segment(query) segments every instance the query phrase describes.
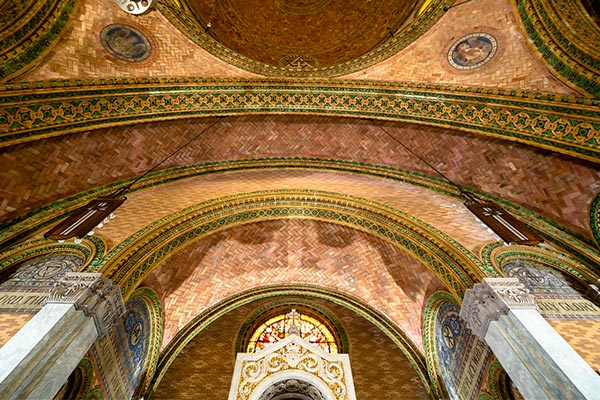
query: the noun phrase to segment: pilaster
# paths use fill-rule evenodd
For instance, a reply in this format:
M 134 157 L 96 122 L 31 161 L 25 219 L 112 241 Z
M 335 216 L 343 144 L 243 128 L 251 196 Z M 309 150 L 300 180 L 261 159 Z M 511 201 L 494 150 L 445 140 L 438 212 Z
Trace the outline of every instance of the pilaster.
M 119 287 L 113 285 L 100 274 L 80 273 L 70 273 L 53 289 L 45 306 L 13 337 L 0 349 L 0 399 L 34 399 L 51 398 L 55 395 L 96 339 L 106 333 L 124 313 L 125 309 Z
M 477 284 L 466 292 L 460 314 L 474 333 L 490 347 L 516 386 L 525 398 L 535 400 L 545 398 L 576 399 L 600 399 L 600 378 L 592 369 L 548 323 L 538 312 L 533 297 L 517 279 L 509 278 L 485 278 L 481 284 Z

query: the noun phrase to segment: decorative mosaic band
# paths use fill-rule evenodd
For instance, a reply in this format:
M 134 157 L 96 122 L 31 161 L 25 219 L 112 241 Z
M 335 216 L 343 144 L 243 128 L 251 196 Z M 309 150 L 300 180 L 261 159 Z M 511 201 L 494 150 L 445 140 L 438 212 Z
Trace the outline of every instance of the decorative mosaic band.
M 508 139 L 598 162 L 600 158 L 600 99 L 589 99 L 514 91 L 421 84 L 351 81 L 306 80 L 291 84 L 287 81 L 272 79 L 240 80 L 231 79 L 171 78 L 123 79 L 87 81 L 54 81 L 4 85 L 0 94 L 0 147 L 43 138 L 103 127 L 153 121 L 204 116 L 283 113 L 297 113 L 382 119 L 436 125 Z
M 89 267 L 100 260 L 104 256 L 105 246 L 101 239 L 94 237 L 89 237 L 80 244 L 76 244 L 71 242 L 60 243 L 42 239 L 27 242 L 11 248 L 0 254 L 0 272 L 8 269 L 32 259 L 43 256 L 61 254 L 66 255 L 70 254 L 80 257 L 83 261 L 84 267 Z
M 4 29 L 4 34 L 0 34 L 0 82 L 6 81 L 17 76 L 33 66 L 38 58 L 43 55 L 59 40 L 69 21 L 70 17 L 74 15 L 80 4 L 80 0 L 41 0 L 37 1 L 13 0 L 4 4 L 15 9 L 22 7 L 26 14 L 22 17 L 9 12 L 0 14 L 0 25 L 5 27 L 10 26 L 16 26 L 16 29 Z M 13 17 L 21 17 L 17 25 Z
M 595 241 L 600 249 L 600 193 L 598 193 L 592 202 L 590 213 L 590 218 L 591 230 Z
M 256 300 L 280 296 L 306 296 L 329 300 L 348 308 L 371 322 L 393 341 L 405 355 L 419 376 L 427 391 L 432 387 L 427 374 L 427 368 L 424 357 L 418 349 L 411 341 L 405 333 L 383 315 L 373 308 L 357 299 L 348 296 L 340 292 L 309 285 L 277 285 L 253 289 L 239 294 L 210 307 L 181 329 L 160 355 L 157 371 L 152 380 L 150 391 L 144 394 L 152 399 L 153 391 L 157 388 L 170 365 L 192 339 L 212 322 L 228 312 Z
M 436 323 L 441 306 L 448 301 L 457 305 L 461 299 L 457 299 L 447 292 L 439 291 L 431 295 L 425 307 L 423 317 L 423 335 L 424 347 L 426 358 L 427 367 L 430 379 L 432 382 L 432 387 L 435 391 L 436 398 L 441 399 L 449 398 L 442 376 L 438 359 L 435 348 Z
M 563 253 L 543 247 L 521 246 L 516 245 L 508 246 L 503 246 L 500 242 L 482 247 L 481 256 L 483 263 L 489 265 L 496 271 L 502 271 L 504 266 L 508 263 L 515 262 L 530 262 L 537 265 L 544 265 L 560 271 L 564 271 L 567 275 L 571 276 L 585 286 L 595 282 L 595 276 L 600 275 L 600 271 L 596 268 L 590 268 L 569 254 Z
M 409 215 L 381 204 L 347 195 L 309 190 L 274 190 L 225 197 L 186 208 L 162 219 L 139 231 L 109 253 L 101 269 L 105 275 L 121 286 L 125 297 L 156 267 L 175 252 L 206 236 L 235 226 L 268 220 L 297 218 L 320 220 L 343 225 L 369 233 L 404 249 L 412 254 L 443 281 L 451 291 L 461 298 L 465 290 L 485 276 L 481 263 L 470 251 L 451 238 L 429 225 Z
M 515 7 L 523 28 L 539 58 L 561 80 L 582 93 L 600 97 L 600 35 L 600 31 L 591 18 L 583 11 L 581 2 L 569 0 L 513 0 Z

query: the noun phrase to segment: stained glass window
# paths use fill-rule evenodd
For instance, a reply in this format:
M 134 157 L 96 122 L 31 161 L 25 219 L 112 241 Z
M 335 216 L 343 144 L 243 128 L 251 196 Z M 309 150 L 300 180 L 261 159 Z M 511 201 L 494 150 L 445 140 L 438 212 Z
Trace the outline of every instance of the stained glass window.
M 332 353 L 338 353 L 338 346 L 333 335 L 325 325 L 313 317 L 306 315 L 300 313 L 293 308 L 288 314 L 281 314 L 271 318 L 259 326 L 252 335 L 248 344 L 247 352 L 251 353 L 256 352 L 287 337 L 292 326 L 296 326 L 299 331 L 299 336 L 305 340 L 318 346 L 325 351 Z

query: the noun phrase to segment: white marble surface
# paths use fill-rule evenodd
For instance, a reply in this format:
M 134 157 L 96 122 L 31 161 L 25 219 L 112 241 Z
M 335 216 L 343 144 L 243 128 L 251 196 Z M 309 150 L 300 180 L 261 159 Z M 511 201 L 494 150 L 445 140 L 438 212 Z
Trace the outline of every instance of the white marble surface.
M 93 319 L 84 315 L 83 311 L 78 311 L 70 304 L 47 304 L 14 336 L 0 349 L 0 399 L 51 399 L 64 383 L 98 335 Z
M 507 315 L 502 316 L 496 321 L 491 322 L 485 336 L 485 340 L 526 400 L 552 399 L 587 399 L 600 400 L 600 378 L 592 369 L 548 323 L 536 310 L 520 310 L 509 310 Z

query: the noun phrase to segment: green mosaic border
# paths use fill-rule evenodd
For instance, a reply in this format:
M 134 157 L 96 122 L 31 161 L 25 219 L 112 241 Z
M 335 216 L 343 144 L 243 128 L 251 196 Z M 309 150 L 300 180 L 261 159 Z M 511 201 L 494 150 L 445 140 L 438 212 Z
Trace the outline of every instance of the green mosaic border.
M 192 16 L 190 11 L 185 11 L 187 7 L 184 3 L 183 8 L 177 6 L 178 1 L 172 0 L 162 0 L 157 5 L 159 11 L 181 32 L 189 39 L 208 52 L 227 63 L 238 68 L 266 76 L 317 77 L 334 77 L 349 74 L 366 68 L 382 61 L 396 54 L 414 42 L 434 26 L 445 13 L 444 6 L 452 4 L 451 0 L 433 0 L 429 6 L 392 37 L 366 54 L 349 61 L 328 67 L 320 68 L 310 68 L 299 70 L 274 66 L 251 59 L 224 46 L 207 33 L 203 26 Z
M 404 332 L 385 316 L 364 302 L 337 291 L 309 285 L 274 285 L 246 291 L 222 301 L 208 308 L 181 329 L 161 354 L 157 371 L 152 381 L 151 390 L 145 394 L 150 400 L 170 365 L 185 347 L 194 337 L 211 323 L 228 312 L 248 303 L 265 298 L 284 296 L 293 296 L 310 297 L 328 300 L 347 308 L 355 312 L 372 323 L 394 342 L 405 355 L 417 373 L 426 390 L 430 392 L 431 383 L 427 374 L 427 368 L 424 357 L 419 350 Z
M 45 2 L 42 6 L 37 8 L 34 13 L 28 13 L 24 18 L 28 18 L 20 27 L 8 35 L 0 37 L 0 82 L 5 82 L 21 74 L 35 65 L 39 58 L 46 54 L 58 41 L 66 30 L 73 16 L 77 14 L 81 0 L 38 0 Z
M 311 158 L 256 158 L 243 160 L 221 161 L 175 168 L 154 172 L 138 182 L 132 192 L 175 181 L 215 173 L 264 169 L 303 169 L 355 173 L 402 182 L 433 191 L 460 201 L 461 197 L 456 187 L 441 179 L 401 169 L 365 163 L 338 160 Z M 6 249 L 11 245 L 63 219 L 87 201 L 102 195 L 106 195 L 126 186 L 134 180 L 132 178 L 93 189 L 39 208 L 14 219 L 0 223 L 0 250 Z M 528 223 L 530 227 L 546 240 L 560 246 L 592 267 L 600 264 L 600 254 L 596 245 L 593 241 L 562 227 L 557 223 L 514 204 L 464 186 L 464 190 L 477 194 L 480 198 L 495 202 Z M 487 264 L 482 268 L 490 276 L 496 276 L 497 272 Z M 101 266 L 95 261 L 90 270 L 96 270 Z
M 31 241 L 15 246 L 0 254 L 0 272 L 31 259 L 46 255 L 57 254 L 69 254 L 83 258 L 83 265 L 81 271 L 85 271 L 92 266 L 100 263 L 105 254 L 106 247 L 104 242 L 100 239 L 96 237 L 88 237 L 80 244 L 76 244 L 72 242 L 59 243 L 45 239 L 39 239 Z
M 514 245 L 508 246 L 504 246 L 498 243 L 493 243 L 482 248 L 481 253 L 484 264 L 492 265 L 501 272 L 503 265 L 515 259 L 521 261 L 529 261 L 539 265 L 543 265 L 564 272 L 586 286 L 595 282 L 600 272 L 599 268 L 589 268 L 572 256 L 541 246 L 520 246 Z M 503 272 L 501 276 L 505 276 Z
M 90 359 L 84 357 L 79 363 L 76 368 L 79 368 L 82 372 L 82 386 L 78 391 L 77 395 L 76 400 L 82 399 L 86 399 L 90 391 L 94 373 L 92 363 Z
M 438 291 L 431 295 L 425 307 L 423 317 L 423 333 L 424 349 L 426 357 L 427 370 L 432 383 L 432 387 L 435 391 L 435 395 L 437 399 L 449 398 L 446 387 L 441 374 L 435 344 L 435 328 L 437 317 L 439 310 L 443 303 L 447 302 L 451 302 L 459 306 L 463 298 L 456 298 L 450 293 L 442 291 Z
M 490 389 L 492 393 L 492 399 L 501 399 L 503 398 L 499 380 L 501 375 L 505 371 L 501 364 L 497 361 L 490 365 L 488 372 L 488 382 Z
M 597 42 L 600 38 L 598 29 L 588 30 L 586 35 L 574 39 L 571 31 L 564 26 L 575 27 L 585 25 L 589 23 L 581 14 L 564 12 L 567 7 L 577 7 L 577 2 L 571 0 L 566 3 L 560 0 L 513 0 L 513 6 L 520 19 L 525 35 L 529 37 L 531 46 L 539 58 L 549 69 L 559 79 L 580 92 L 600 98 L 600 54 L 597 49 L 593 50 L 586 47 L 589 42 Z M 566 16 L 576 19 L 562 21 Z
M 0 92 L 0 147 L 92 129 L 145 122 L 197 117 L 257 114 L 301 114 L 378 119 L 438 126 L 511 140 L 593 161 L 600 162 L 600 100 L 516 91 L 423 84 L 353 81 L 304 80 L 295 83 L 274 79 L 131 78 L 127 79 L 101 80 L 52 81 L 5 85 Z
M 271 190 L 229 196 L 204 202 L 178 211 L 147 226 L 126 239 L 108 254 L 100 271 L 115 283 L 120 285 L 125 298 L 155 268 L 174 253 L 196 241 L 214 233 L 237 226 L 261 221 L 293 218 L 317 220 L 338 224 L 369 233 L 405 250 L 419 260 L 460 298 L 468 288 L 486 276 L 481 262 L 466 248 L 437 229 L 412 216 L 376 202 L 343 194 L 310 190 Z
M 598 247 L 600 248 L 600 193 L 598 193 L 592 202 L 590 212 L 590 224 L 593 237 Z
M 85 400 L 104 400 L 104 398 L 102 392 L 98 389 L 94 389 L 93 391 L 86 395 Z
M 137 396 L 142 397 L 145 392 L 150 388 L 152 378 L 156 371 L 160 354 L 160 350 L 164 332 L 164 326 L 163 315 L 160 298 L 151 288 L 140 288 L 133 292 L 129 300 L 139 297 L 143 300 L 148 307 L 151 321 L 149 346 L 148 351 L 141 376 L 135 392 Z

